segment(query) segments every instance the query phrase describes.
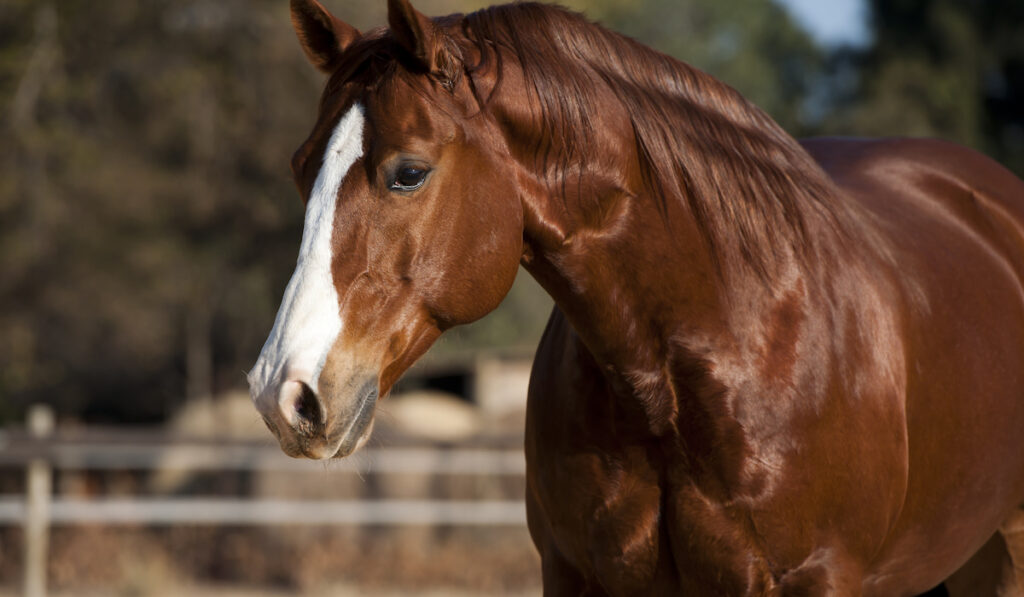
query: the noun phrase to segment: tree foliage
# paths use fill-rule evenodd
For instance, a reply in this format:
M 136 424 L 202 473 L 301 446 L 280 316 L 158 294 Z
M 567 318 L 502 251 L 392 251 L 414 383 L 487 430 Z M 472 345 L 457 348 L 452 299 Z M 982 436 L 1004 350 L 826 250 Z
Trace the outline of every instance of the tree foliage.
M 0 59 L 4 137 L 11 139 L 0 159 L 4 174 L 0 199 L 0 297 L 0 395 L 7 406 L 40 400 L 56 403 L 62 412 L 150 419 L 160 417 L 182 396 L 189 347 L 212 354 L 208 385 L 238 385 L 242 370 L 274 309 L 272 295 L 280 289 L 296 250 L 301 209 L 287 174 L 288 155 L 309 125 L 319 83 L 279 23 L 288 23 L 287 8 L 267 1 L 248 11 L 249 2 L 196 2 L 111 0 L 103 2 L 7 2 L 1 10 Z
M 1016 0 L 870 0 L 874 42 L 864 50 L 846 52 L 836 61 L 855 83 L 846 89 L 832 129 L 867 135 L 935 136 L 952 140 L 985 152 L 1024 176 L 1024 3 Z
M 782 7 L 774 2 L 746 0 L 593 0 L 579 5 L 590 16 L 629 36 L 701 69 L 729 84 L 771 115 L 788 130 L 798 135 L 808 131 L 810 126 L 806 103 L 813 86 L 819 83 L 823 74 L 825 53 Z

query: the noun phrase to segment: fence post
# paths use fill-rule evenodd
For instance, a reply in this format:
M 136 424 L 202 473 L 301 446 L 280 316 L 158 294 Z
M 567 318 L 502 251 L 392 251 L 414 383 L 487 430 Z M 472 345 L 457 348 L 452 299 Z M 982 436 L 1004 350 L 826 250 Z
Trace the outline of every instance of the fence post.
M 28 464 L 27 473 L 27 494 L 24 527 L 25 546 L 24 591 L 25 597 L 45 597 L 46 593 L 49 517 L 50 510 L 52 475 L 50 463 L 43 457 L 32 458 Z M 27 423 L 29 431 L 34 438 L 40 440 L 51 435 L 54 427 L 54 412 L 49 406 L 39 404 L 30 407 Z

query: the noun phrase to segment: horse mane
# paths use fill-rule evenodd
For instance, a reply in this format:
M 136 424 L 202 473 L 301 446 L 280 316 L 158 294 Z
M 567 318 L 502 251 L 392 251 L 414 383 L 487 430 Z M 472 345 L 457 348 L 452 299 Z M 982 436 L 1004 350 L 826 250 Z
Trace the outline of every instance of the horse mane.
M 552 186 L 564 188 L 572 171 L 583 177 L 588 153 L 597 152 L 591 133 L 600 98 L 617 97 L 629 113 L 647 193 L 654 197 L 664 217 L 672 200 L 688 207 L 721 273 L 729 264 L 746 263 L 762 280 L 769 281 L 786 254 L 809 253 L 818 241 L 808 230 L 808 219 L 817 214 L 838 231 L 842 208 L 835 185 L 805 150 L 770 117 L 730 87 L 695 68 L 591 22 L 578 14 L 559 7 L 535 3 L 518 3 L 487 8 L 463 17 L 462 33 L 479 51 L 482 64 L 466 67 L 471 74 L 491 61 L 502 61 L 500 49 L 506 49 L 518 61 L 528 86 L 542 108 L 536 152 Z

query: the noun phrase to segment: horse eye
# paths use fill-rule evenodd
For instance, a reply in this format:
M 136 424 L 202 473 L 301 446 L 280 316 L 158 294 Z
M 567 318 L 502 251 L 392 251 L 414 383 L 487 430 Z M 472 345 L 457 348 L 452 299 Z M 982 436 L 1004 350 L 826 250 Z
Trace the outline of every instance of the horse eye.
M 390 185 L 391 190 L 410 191 L 419 188 L 423 183 L 428 172 L 427 168 L 412 166 L 403 166 L 396 173 L 393 180 Z

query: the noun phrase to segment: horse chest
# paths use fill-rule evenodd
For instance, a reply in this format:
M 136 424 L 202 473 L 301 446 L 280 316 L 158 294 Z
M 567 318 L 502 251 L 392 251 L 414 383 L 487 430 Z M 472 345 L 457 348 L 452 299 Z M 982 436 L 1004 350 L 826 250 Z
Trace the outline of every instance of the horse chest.
M 774 583 L 769 567 L 750 531 L 749 519 L 741 510 L 721 505 L 693 487 L 672 486 L 649 456 L 651 447 L 629 447 L 618 453 L 578 453 L 531 463 L 530 494 L 534 512 L 530 528 L 543 551 L 554 552 L 571 570 L 565 574 L 579 575 L 585 585 L 614 595 L 657 594 L 741 594 L 766 590 Z
M 668 562 L 659 562 L 662 541 L 661 492 L 656 473 L 637 449 L 614 455 L 593 453 L 569 455 L 562 459 L 546 461 L 530 468 L 530 495 L 539 513 L 538 535 L 574 569 L 591 581 L 623 593 L 651 587 L 660 566 L 664 568 Z
M 750 577 L 770 579 L 746 533 L 745 516 L 706 498 L 678 467 L 686 459 L 673 452 L 681 447 L 651 436 L 642 414 L 624 407 L 597 365 L 574 339 L 562 320 L 556 315 L 539 350 L 531 382 L 526 438 L 530 531 L 545 560 L 545 578 L 561 578 L 569 585 L 560 585 L 552 594 L 575 594 L 584 589 L 616 595 L 676 594 L 685 589 L 700 594 L 709 587 L 725 587 L 730 595 Z M 679 537 L 698 538 L 692 546 L 680 541 Z M 716 577 L 705 583 L 707 574 Z

